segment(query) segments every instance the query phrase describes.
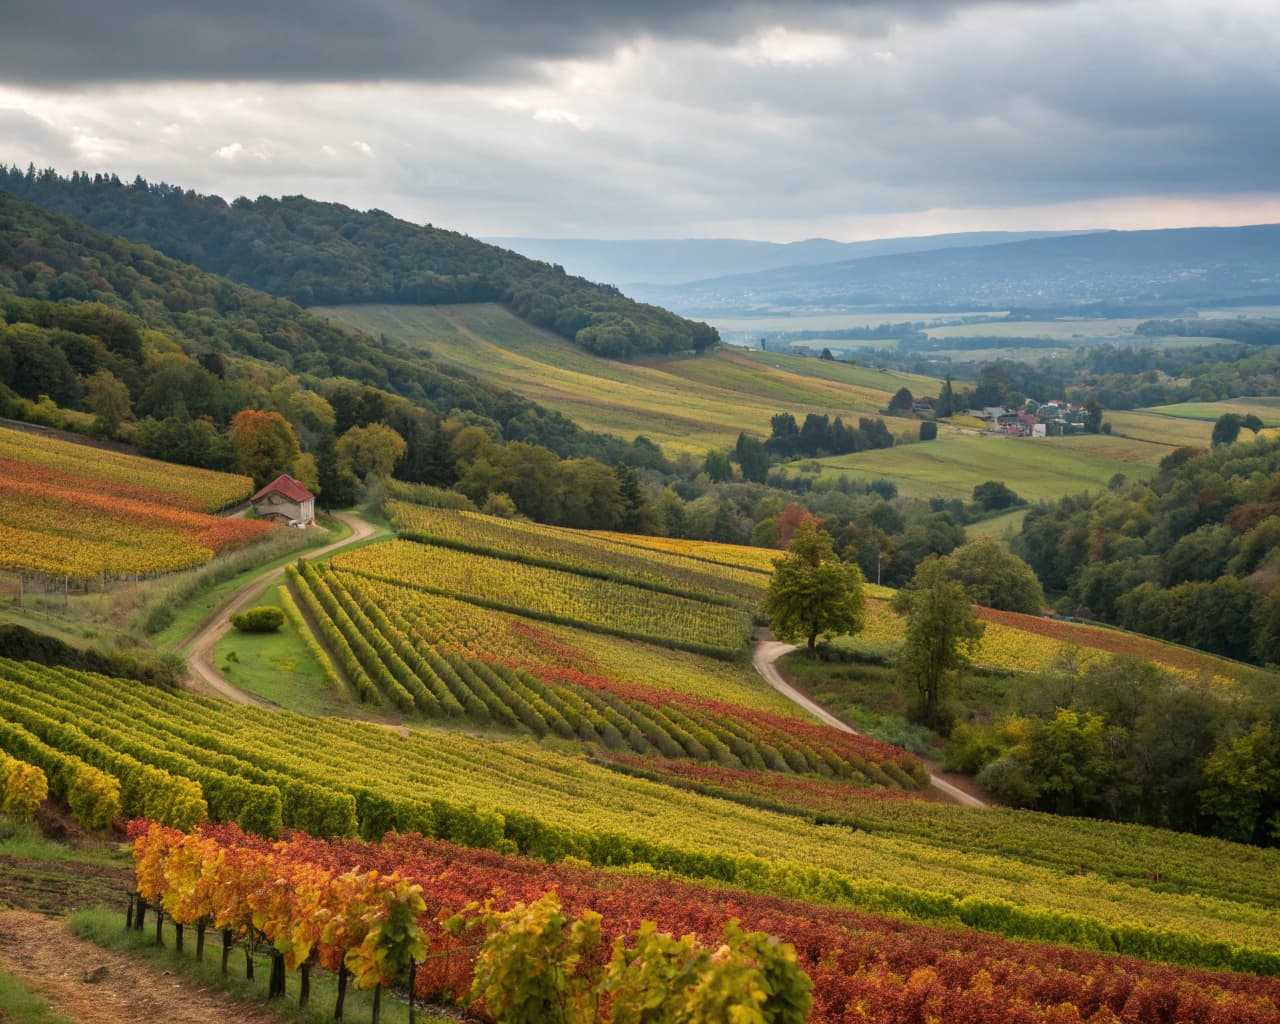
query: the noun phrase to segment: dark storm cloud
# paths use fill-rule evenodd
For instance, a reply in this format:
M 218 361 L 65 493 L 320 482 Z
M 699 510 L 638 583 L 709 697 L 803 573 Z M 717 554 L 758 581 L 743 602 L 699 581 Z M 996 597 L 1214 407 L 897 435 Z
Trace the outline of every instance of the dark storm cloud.
M 799 2 L 724 0 L 447 0 L 425 3 L 412 0 L 182 0 L 116 0 L 89 4 L 81 0 L 47 0 L 11 5 L 0 33 L 0 80 L 49 87 L 98 82 L 171 80 L 370 81 L 456 82 L 518 77 L 537 60 L 598 56 L 637 36 L 714 42 L 732 40 L 757 27 L 777 22 L 822 24 L 853 13 L 873 32 L 876 21 L 890 17 L 932 20 L 974 3 L 970 0 L 806 0 Z M 1054 0 L 1019 0 L 1022 5 L 1043 5 Z

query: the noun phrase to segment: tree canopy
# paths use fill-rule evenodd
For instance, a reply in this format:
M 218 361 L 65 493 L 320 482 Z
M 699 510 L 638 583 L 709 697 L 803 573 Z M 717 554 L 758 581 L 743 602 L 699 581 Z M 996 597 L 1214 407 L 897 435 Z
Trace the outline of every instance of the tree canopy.
M 895 595 L 893 608 L 908 619 L 903 646 L 898 658 L 897 671 L 901 684 L 917 693 L 916 718 L 932 727 L 945 726 L 941 712 L 942 690 L 948 677 L 970 663 L 969 649 L 983 635 L 984 625 L 974 614 L 969 597 L 960 583 L 949 575 L 946 562 L 931 556 L 919 564 L 910 584 Z
M 972 603 L 1008 611 L 1038 614 L 1044 607 L 1044 594 L 1040 583 L 1031 567 L 992 538 L 983 537 L 962 546 L 945 558 L 949 574 L 961 583 Z
M 786 554 L 775 562 L 775 570 L 766 594 L 765 604 L 774 634 L 780 639 L 790 642 L 804 639 L 811 653 L 815 650 L 817 639 L 821 634 L 848 634 L 860 631 L 864 623 L 863 575 L 856 565 L 841 562 L 834 553 L 832 539 L 810 517 L 798 525 L 788 545 Z
M 424 304 L 500 302 L 524 320 L 554 332 L 604 357 L 619 357 L 707 349 L 720 341 L 716 328 L 625 297 L 617 288 L 566 274 L 562 269 L 433 225 L 419 226 L 378 210 L 361 211 L 300 196 L 241 198 L 231 203 L 168 184 L 150 184 L 140 178 L 127 184 L 112 176 L 75 173 L 65 178 L 50 170 L 34 173 L 0 167 L 0 186 L 26 200 L 106 232 L 148 245 L 170 256 L 304 306 L 378 302 Z M 62 289 L 88 288 L 83 274 Z

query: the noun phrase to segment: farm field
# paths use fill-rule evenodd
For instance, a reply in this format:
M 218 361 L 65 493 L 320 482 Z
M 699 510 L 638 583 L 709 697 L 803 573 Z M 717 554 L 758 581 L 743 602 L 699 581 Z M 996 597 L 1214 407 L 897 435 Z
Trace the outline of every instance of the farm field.
M 1213 402 L 1190 402 L 1151 407 L 1140 412 L 1170 417 L 1212 422 L 1228 412 L 1243 415 L 1256 414 L 1267 427 L 1280 426 L 1280 397 L 1267 397 L 1245 397 Z
M 772 316 L 710 318 L 709 322 L 723 333 L 738 334 L 776 333 L 780 332 L 840 330 L 873 327 L 886 323 L 917 322 L 934 323 L 950 321 L 970 316 L 1001 316 L 1000 312 L 929 312 L 891 311 L 887 312 L 833 312 Z
M 208 514 L 252 494 L 252 481 L 247 477 L 183 467 L 0 427 L 0 569 L 106 582 L 110 578 L 163 573 L 202 564 L 216 555 L 251 543 L 271 531 L 268 524 L 252 520 L 221 518 Z
M 990 537 L 1007 543 L 1019 530 L 1030 508 L 1026 506 L 1010 510 L 999 515 L 966 525 L 964 529 L 968 540 L 974 540 L 983 537 Z
M 1117 472 L 1133 479 L 1148 479 L 1170 448 L 1152 442 L 1099 435 L 1077 435 L 1063 438 L 1033 439 L 951 433 L 940 433 L 936 441 L 865 452 L 820 460 L 823 478 L 833 479 L 843 475 L 868 481 L 880 478 L 892 479 L 902 494 L 912 497 L 970 498 L 975 485 L 991 479 L 999 479 L 1030 503 L 1088 490 L 1102 490 Z
M 354 833 L 377 837 L 390 827 L 555 860 L 571 855 L 600 864 L 644 863 L 693 878 L 712 877 L 739 888 L 977 927 L 982 930 L 1068 941 L 1208 966 L 1245 966 L 1268 973 L 1280 972 L 1280 937 L 1275 900 L 1264 889 L 1242 901 L 1231 875 L 1248 869 L 1262 882 L 1280 876 L 1280 853 L 1130 826 L 1090 825 L 1084 846 L 1073 840 L 1077 822 L 1027 813 L 1010 818 L 1028 825 L 1007 853 L 975 852 L 936 833 L 927 839 L 824 826 L 635 779 L 526 742 L 488 740 L 434 730 L 416 730 L 408 737 L 364 723 L 311 718 L 157 691 L 126 680 L 105 681 L 91 674 L 0 661 L 0 700 L 5 748 L 21 759 L 46 766 L 56 793 L 70 786 L 69 769 L 114 778 L 139 761 L 115 798 L 125 815 L 153 813 L 178 827 L 205 814 L 270 833 L 287 824 L 322 835 Z M 1141 861 L 1200 866 L 1201 881 L 1192 893 L 1171 892 L 1132 866 Z M 1070 868 L 1034 862 L 1045 845 L 1053 851 L 1039 860 L 1071 860 Z M 177 781 L 185 779 L 186 802 L 172 799 Z M 1112 868 L 1112 847 L 1120 847 L 1122 868 Z
M 1134 327 L 1145 321 L 1139 318 L 1117 318 L 1113 319 L 1084 318 L 1080 319 L 1057 319 L 1037 321 L 1023 320 L 988 323 L 942 325 L 925 327 L 925 332 L 934 339 L 985 337 L 1010 337 L 1059 339 L 1069 343 L 1074 340 L 1084 343 L 1097 339 L 1133 338 Z
M 527 325 L 496 305 L 435 306 L 369 306 L 318 308 L 315 313 L 371 333 L 395 338 L 560 411 L 584 427 L 630 438 L 643 434 L 670 454 L 685 452 L 701 456 L 711 447 L 732 447 L 741 431 L 767 437 L 771 415 L 787 410 L 801 418 L 810 412 L 856 418 L 886 407 L 892 394 L 904 385 L 916 390 L 937 391 L 936 380 L 790 356 L 722 349 L 704 357 L 630 363 L 597 358 L 557 336 Z M 901 422 L 891 421 L 891 430 L 902 430 Z
M 1159 444 L 1181 447 L 1208 448 L 1211 442 L 1212 424 L 1210 419 L 1158 413 L 1151 410 L 1113 411 L 1108 409 L 1104 414 L 1104 422 L 1110 422 L 1115 434 Z

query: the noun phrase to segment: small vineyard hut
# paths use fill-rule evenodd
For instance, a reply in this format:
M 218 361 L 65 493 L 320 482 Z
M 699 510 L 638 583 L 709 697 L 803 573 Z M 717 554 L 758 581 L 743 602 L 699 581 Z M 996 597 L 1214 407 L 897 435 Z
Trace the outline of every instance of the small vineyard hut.
M 261 518 L 291 525 L 306 526 L 313 523 L 315 499 L 311 492 L 297 480 L 287 475 L 281 475 L 258 491 L 251 499 L 251 504 Z

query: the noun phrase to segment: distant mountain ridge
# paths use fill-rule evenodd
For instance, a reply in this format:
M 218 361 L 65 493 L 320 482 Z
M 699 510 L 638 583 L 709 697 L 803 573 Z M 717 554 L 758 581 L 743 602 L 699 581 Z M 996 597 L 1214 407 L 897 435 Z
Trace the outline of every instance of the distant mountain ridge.
M 887 255 L 714 278 L 682 285 L 632 289 L 642 297 L 691 314 L 708 316 L 823 308 L 946 309 L 1141 309 L 1144 315 L 1198 305 L 1280 302 L 1280 224 L 1224 228 L 1183 228 L 1139 231 L 1113 231 L 1040 238 L 1000 244 Z
M 564 239 L 506 237 L 484 239 L 532 258 L 564 266 L 568 273 L 615 282 L 621 287 L 677 284 L 717 277 L 899 253 L 996 244 L 1073 233 L 1040 231 L 1015 232 L 987 231 L 912 237 L 896 237 L 844 243 L 821 237 L 786 243 L 727 238 L 701 239 L 612 240 L 568 238 Z
M 629 299 L 616 288 L 567 275 L 559 269 L 453 231 L 408 223 L 380 210 L 362 211 L 301 196 L 242 198 L 231 201 L 137 178 L 129 184 L 112 175 L 74 173 L 65 177 L 50 169 L 39 171 L 0 167 L 0 187 L 22 199 L 110 234 L 150 246 L 171 257 L 303 306 L 361 303 L 436 304 L 498 301 L 524 320 L 554 332 L 596 354 L 612 358 L 703 350 L 719 341 L 714 328 Z

